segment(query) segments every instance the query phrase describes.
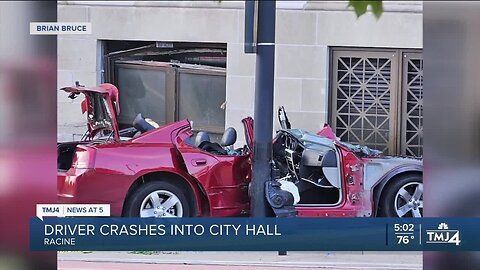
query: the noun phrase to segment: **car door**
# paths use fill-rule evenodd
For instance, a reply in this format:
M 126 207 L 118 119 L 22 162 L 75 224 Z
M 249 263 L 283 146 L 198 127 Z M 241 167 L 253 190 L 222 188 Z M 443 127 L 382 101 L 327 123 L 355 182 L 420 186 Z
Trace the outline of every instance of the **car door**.
M 251 176 L 251 166 L 249 154 L 236 156 L 216 155 L 206 152 L 189 143 L 190 135 L 183 133 L 175 138 L 174 142 L 183 160 L 188 173 L 192 176 L 197 179 L 207 196 L 210 206 L 212 216 L 235 216 L 245 214 L 249 209 L 248 186 Z
M 365 198 L 363 186 L 363 162 L 352 152 L 337 145 L 336 150 L 340 159 L 339 170 L 340 170 L 341 198 L 338 204 L 330 206 L 297 206 L 296 208 L 299 216 L 308 217 L 355 217 L 370 216 L 371 212 L 371 205 L 369 202 L 369 198 Z

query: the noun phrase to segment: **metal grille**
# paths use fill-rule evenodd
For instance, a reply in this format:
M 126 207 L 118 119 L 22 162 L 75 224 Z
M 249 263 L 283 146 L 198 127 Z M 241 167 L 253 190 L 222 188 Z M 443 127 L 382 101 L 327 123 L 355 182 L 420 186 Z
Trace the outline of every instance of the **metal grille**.
M 407 155 L 418 156 L 422 156 L 423 132 L 423 59 L 421 53 L 405 53 L 403 56 L 403 87 L 403 109 L 402 146 L 402 152 Z
M 362 144 L 392 154 L 395 150 L 395 144 L 392 132 L 395 124 L 393 114 L 395 110 L 395 97 L 392 93 L 392 83 L 395 79 L 396 59 L 391 52 L 335 51 L 333 59 L 334 63 L 333 96 L 334 121 L 332 121 L 337 135 L 344 141 Z
M 423 104 L 423 61 L 421 53 L 410 50 L 378 49 L 339 49 L 333 49 L 332 58 L 331 108 L 330 106 L 331 123 L 337 134 L 343 141 L 361 144 L 380 150 L 388 154 L 418 156 L 422 156 Z

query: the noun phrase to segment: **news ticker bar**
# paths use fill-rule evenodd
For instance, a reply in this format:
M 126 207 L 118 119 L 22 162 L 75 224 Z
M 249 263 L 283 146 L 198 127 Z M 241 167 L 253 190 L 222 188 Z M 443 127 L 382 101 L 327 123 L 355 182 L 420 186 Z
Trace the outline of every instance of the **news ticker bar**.
M 67 251 L 83 250 L 100 251 L 166 250 L 187 251 L 275 251 L 279 250 L 298 251 L 461 251 L 480 251 L 480 218 L 423 218 L 419 219 L 407 218 L 400 219 L 388 218 L 184 218 L 166 219 L 144 218 L 97 218 L 83 217 L 69 218 L 47 217 L 42 220 L 38 218 L 30 218 L 30 246 L 32 251 L 46 251 L 50 250 Z

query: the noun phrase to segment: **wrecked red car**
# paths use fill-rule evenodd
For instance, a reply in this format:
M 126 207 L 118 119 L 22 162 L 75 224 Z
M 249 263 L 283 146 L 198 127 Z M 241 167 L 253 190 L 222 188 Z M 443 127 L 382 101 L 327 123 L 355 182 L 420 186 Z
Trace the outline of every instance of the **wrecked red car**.
M 62 88 L 72 99 L 84 94 L 82 109 L 87 119 L 87 131 L 80 141 L 58 143 L 58 199 L 60 203 L 107 203 L 111 205 L 111 215 L 116 216 L 172 217 L 212 216 L 219 217 L 249 215 L 249 185 L 251 178 L 251 159 L 253 140 L 253 118 L 243 119 L 247 145 L 240 148 L 233 148 L 237 138 L 236 129 L 227 128 L 220 143 L 210 141 L 208 133 L 204 132 L 192 133 L 190 121 L 184 120 L 159 127 L 155 122 L 138 114 L 131 128 L 119 130 L 116 120 L 119 110 L 118 90 L 113 84 L 103 84 L 97 87 L 89 88 L 81 86 Z M 294 208 L 296 216 L 315 217 L 358 217 L 381 216 L 420 217 L 423 213 L 422 161 L 414 158 L 390 157 L 364 146 L 354 145 L 339 141 L 328 125 L 317 134 L 291 128 L 283 108 L 279 119 L 283 128 L 277 132 L 273 142 L 272 186 L 288 195 L 284 202 L 270 198 L 275 190 L 267 190 L 268 200 L 275 211 L 284 207 Z

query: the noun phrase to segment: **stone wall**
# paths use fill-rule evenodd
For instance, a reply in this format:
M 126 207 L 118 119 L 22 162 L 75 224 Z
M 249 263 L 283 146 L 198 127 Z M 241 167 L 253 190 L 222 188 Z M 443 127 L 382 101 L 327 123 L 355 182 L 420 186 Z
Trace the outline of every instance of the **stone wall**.
M 72 85 L 77 79 L 88 86 L 100 83 L 102 54 L 100 40 L 186 41 L 193 42 L 216 42 L 227 43 L 227 90 L 226 126 L 232 126 L 241 132 L 242 128 L 240 121 L 244 116 L 253 116 L 254 90 L 255 55 L 243 53 L 244 18 L 243 1 L 225 1 L 220 3 L 213 1 L 185 1 L 179 2 L 157 1 L 119 1 L 115 2 L 101 1 L 60 1 L 58 9 L 58 22 L 92 22 L 92 35 L 58 36 L 58 86 Z M 276 31 L 275 106 L 284 105 L 294 126 L 312 131 L 318 131 L 327 119 L 329 53 L 329 46 L 413 48 L 422 48 L 422 17 L 420 1 L 404 2 L 385 2 L 385 13 L 378 20 L 371 14 L 367 14 L 357 19 L 353 11 L 347 8 L 347 2 L 333 1 L 317 2 L 305 1 L 301 3 L 282 3 L 277 10 Z M 68 101 L 63 93 L 59 93 L 58 106 L 59 138 L 71 138 L 73 132 L 83 131 L 83 128 L 74 128 L 82 122 L 78 101 Z

